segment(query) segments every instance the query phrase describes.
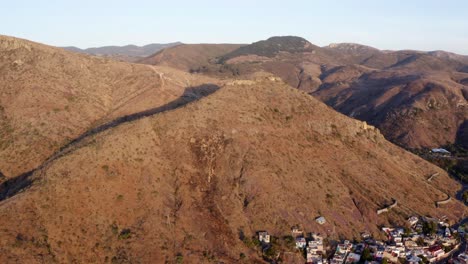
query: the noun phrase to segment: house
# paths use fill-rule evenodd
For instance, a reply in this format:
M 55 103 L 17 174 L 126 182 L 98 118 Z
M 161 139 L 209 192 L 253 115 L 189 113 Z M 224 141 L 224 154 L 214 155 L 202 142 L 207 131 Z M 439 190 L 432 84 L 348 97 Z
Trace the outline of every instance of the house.
M 311 264 L 324 264 L 322 255 L 312 254 L 311 254 L 308 252 L 307 251 L 306 260 L 307 258 L 306 263 Z
M 410 264 L 418 264 L 423 260 L 417 256 L 413 255 L 411 255 L 407 257 L 407 262 L 405 263 Z
M 344 261 L 345 255 L 337 254 L 339 255 L 335 254 L 335 256 L 331 259 L 330 264 L 342 264 Z
M 377 249 L 377 250 L 374 254 L 374 258 L 378 260 L 384 259 L 383 258 L 384 254 L 384 250 L 382 249 Z
M 456 264 L 468 264 L 468 255 L 465 253 L 463 253 L 458 256 L 458 257 L 453 259 L 453 263 Z
M 429 247 L 428 251 L 430 254 L 430 255 L 434 257 L 438 257 L 444 254 L 445 253 L 441 246 L 439 245 L 435 245 L 430 247 Z
M 325 224 L 326 223 L 326 219 L 322 216 L 318 217 L 314 220 L 321 225 Z
M 356 263 L 360 261 L 361 255 L 354 253 L 349 253 L 346 259 L 346 263 Z
M 410 225 L 413 226 L 417 224 L 419 220 L 418 217 L 414 216 L 411 217 L 407 220 Z
M 411 240 L 408 240 L 404 242 L 405 247 L 408 248 L 417 248 L 418 246 L 418 245 L 415 241 Z
M 401 246 L 399 247 L 403 246 L 403 244 L 402 237 L 400 236 L 395 236 L 393 239 L 396 245 L 397 246 Z
M 449 229 L 448 226 L 445 230 L 445 235 L 444 233 L 445 237 L 451 237 L 450 227 Z
M 392 253 L 392 254 L 394 253 L 396 257 L 401 258 L 401 257 L 405 257 L 406 255 L 406 249 L 402 246 L 398 246 L 400 247 L 396 247 Z
M 321 237 L 320 238 L 313 241 L 309 241 L 306 249 L 306 253 L 307 263 L 318 264 L 323 264 L 324 262 L 322 255 L 324 253 L 323 250 L 323 243 Z
M 394 230 L 398 236 L 400 236 L 404 234 L 405 233 L 404 228 L 397 228 Z
M 321 255 L 322 254 L 324 250 L 323 246 L 323 242 L 318 240 L 313 240 L 315 241 L 310 241 L 308 242 L 307 251 L 310 252 L 312 253 L 310 254 L 317 254 Z
M 418 256 L 423 255 L 423 257 L 426 253 L 424 249 L 420 248 L 421 249 L 416 249 L 412 250 L 412 255 Z
M 303 235 L 303 231 L 296 227 L 293 227 L 291 230 L 293 236 L 301 236 Z
M 259 231 L 258 234 L 258 239 L 260 242 L 267 243 L 267 244 L 270 243 L 270 234 L 269 236 L 268 232 L 264 231 Z
M 303 249 L 306 247 L 307 243 L 306 244 L 306 239 L 303 237 L 297 237 L 296 240 L 296 248 Z
M 352 246 L 352 244 L 347 240 L 345 240 L 343 244 L 338 244 L 336 249 L 336 253 L 345 253 L 345 254 L 351 250 Z

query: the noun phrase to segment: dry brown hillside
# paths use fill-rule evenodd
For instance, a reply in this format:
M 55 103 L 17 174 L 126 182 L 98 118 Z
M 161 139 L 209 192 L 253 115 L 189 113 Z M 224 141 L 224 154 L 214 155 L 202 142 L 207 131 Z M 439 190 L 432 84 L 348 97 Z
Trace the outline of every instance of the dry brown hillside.
M 153 55 L 139 61 L 141 63 L 147 64 L 168 66 L 185 71 L 196 70 L 197 68 L 209 65 L 210 61 L 218 57 L 237 49 L 243 45 L 240 44 L 184 44 L 165 49 Z
M 399 144 L 410 148 L 433 147 L 443 146 L 457 142 L 456 138 L 462 125 L 468 118 L 468 102 L 464 94 L 468 91 L 468 87 L 456 82 L 450 73 L 436 72 L 428 72 L 424 73 L 418 72 L 389 70 L 385 71 L 373 71 L 366 69 L 357 70 L 350 65 L 336 70 L 331 70 L 323 80 L 322 88 L 312 94 L 341 112 L 352 117 L 372 123 L 381 129 L 387 139 Z
M 272 78 L 265 80 L 232 82 L 201 100 L 173 110 L 125 123 L 84 139 L 78 144 L 71 146 L 67 154 L 50 161 L 29 178 L 32 184 L 21 192 L 13 193 L 0 202 L 0 263 L 157 263 L 181 261 L 185 263 L 206 263 L 210 262 L 239 263 L 240 252 L 246 255 L 246 263 L 258 262 L 259 256 L 239 239 L 239 232 L 250 236 L 257 230 L 265 229 L 278 236 L 288 234 L 291 226 L 298 224 L 309 230 L 335 237 L 345 235 L 350 238 L 366 230 L 378 234 L 378 224 L 400 223 L 413 214 L 437 216 L 445 215 L 453 221 L 466 212 L 466 207 L 455 201 L 436 209 L 434 201 L 444 199 L 461 187 L 440 169 L 386 141 L 377 129 L 338 113 L 312 97 Z M 389 203 L 395 198 L 399 205 L 387 214 L 377 215 L 376 210 Z M 320 226 L 312 219 L 320 215 L 327 219 L 327 224 Z M 426 177 L 435 172 L 441 173 L 431 182 L 427 182 Z
M 111 60 L 72 53 L 61 49 L 6 36 L 0 36 L 0 171 L 8 177 L 12 177 L 28 171 L 38 166 L 49 156 L 70 141 L 91 128 L 119 117 L 158 107 L 178 98 L 188 86 L 197 86 L 198 81 L 205 83 L 210 82 L 205 78 L 191 78 L 188 74 L 165 68 L 116 62 Z
M 268 72 L 279 77 L 290 85 L 313 95 L 342 113 L 367 122 L 378 127 L 386 137 L 395 143 L 412 149 L 445 146 L 456 143 L 461 126 L 468 118 L 468 72 L 468 59 L 464 56 L 440 51 L 432 52 L 408 51 L 381 51 L 374 48 L 352 43 L 334 44 L 323 48 L 315 46 L 304 39 L 296 37 L 274 37 L 267 40 L 252 43 L 225 54 L 207 64 L 205 60 L 198 65 L 191 63 L 190 69 L 206 75 L 236 78 L 247 78 L 257 72 Z

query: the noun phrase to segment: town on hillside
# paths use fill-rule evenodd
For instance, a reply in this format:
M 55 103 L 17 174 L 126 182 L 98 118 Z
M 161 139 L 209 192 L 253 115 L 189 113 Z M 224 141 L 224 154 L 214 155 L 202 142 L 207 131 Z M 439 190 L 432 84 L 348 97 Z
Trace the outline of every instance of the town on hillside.
M 361 239 L 353 241 L 346 240 L 334 241 L 315 233 L 306 233 L 298 227 L 293 227 L 290 235 L 284 236 L 280 239 L 265 231 L 257 231 L 254 245 L 261 249 L 263 258 L 271 263 L 287 262 L 285 258 L 289 252 L 281 251 L 277 245 L 281 242 L 288 245 L 292 252 L 301 252 L 305 259 L 305 263 L 320 264 L 366 263 L 373 264 L 399 263 L 406 264 L 443 263 L 468 264 L 468 254 L 466 246 L 465 224 L 451 226 L 443 220 L 425 217 L 412 216 L 408 219 L 406 227 L 382 227 L 381 230 L 387 238 L 383 241 L 376 240 L 367 232 L 361 233 Z M 315 220 L 323 224 L 326 220 L 322 217 Z

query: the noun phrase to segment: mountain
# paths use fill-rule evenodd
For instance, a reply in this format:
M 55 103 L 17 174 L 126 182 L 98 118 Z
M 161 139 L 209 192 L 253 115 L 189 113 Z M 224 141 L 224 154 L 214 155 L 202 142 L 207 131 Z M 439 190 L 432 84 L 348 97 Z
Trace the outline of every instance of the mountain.
M 179 107 L 129 120 L 75 141 L 24 178 L 9 181 L 0 187 L 0 262 L 5 263 L 21 262 L 26 263 L 161 263 L 165 262 L 204 263 L 216 262 L 237 263 L 243 255 L 246 263 L 261 263 L 259 256 L 242 238 L 252 236 L 258 230 L 266 230 L 279 237 L 289 234 L 291 226 L 296 225 L 337 238 L 342 236 L 358 237 L 360 232 L 366 230 L 378 235 L 380 225 L 392 223 L 403 224 L 410 215 L 446 216 L 453 222 L 466 213 L 466 207 L 455 200 L 437 208 L 433 203 L 455 193 L 461 187 L 441 169 L 386 141 L 378 129 L 340 114 L 307 94 L 291 87 L 274 76 L 247 80 L 229 80 L 199 100 Z M 399 202 L 388 214 L 377 215 L 376 210 L 391 203 L 393 198 Z M 322 226 L 312 220 L 320 214 L 328 221 Z M 437 172 L 439 176 L 428 182 L 426 177 Z
M 151 55 L 163 49 L 183 44 L 179 42 L 173 42 L 175 43 L 159 44 L 155 44 L 155 43 L 142 46 L 131 45 L 121 46 L 107 46 L 91 48 L 83 49 L 71 46 L 72 47 L 62 47 L 65 49 L 74 52 L 82 53 L 91 55 L 108 57 L 120 59 L 124 61 L 135 61 L 140 59 Z
M 154 65 L 163 65 L 186 71 L 193 71 L 201 67 L 209 65 L 216 58 L 239 48 L 243 45 L 239 44 L 183 44 L 180 45 L 161 50 L 161 51 L 138 61 L 140 63 Z
M 448 59 L 456 60 L 461 62 L 465 64 L 468 64 L 468 56 L 464 55 L 461 55 L 449 52 L 439 50 L 435 51 L 428 52 L 428 54 L 429 54 L 436 57 Z
M 248 78 L 259 72 L 266 72 L 276 75 L 292 86 L 309 93 L 342 113 L 367 122 L 378 127 L 386 137 L 395 143 L 410 149 L 437 147 L 457 143 L 456 139 L 462 124 L 468 117 L 468 76 L 466 56 L 439 51 L 433 52 L 426 52 L 405 50 L 401 51 L 383 51 L 367 46 L 351 43 L 332 44 L 325 47 L 315 46 L 303 38 L 286 36 L 288 37 L 275 37 L 244 46 L 223 55 L 219 55 L 217 60 L 211 60 L 207 66 L 205 61 L 202 66 L 190 65 L 194 72 L 217 77 Z
M 211 79 L 200 76 L 194 79 L 189 74 L 161 67 L 123 63 L 99 57 L 91 57 L 28 41 L 0 35 L 0 170 L 7 178 L 26 173 L 44 162 L 46 158 L 83 133 L 116 118 L 126 116 L 162 106 L 182 95 L 186 88 L 207 82 Z
M 322 85 L 312 94 L 341 112 L 353 117 L 363 120 L 375 125 L 381 129 L 387 138 L 399 144 L 412 148 L 435 147 L 454 143 L 457 132 L 464 120 L 468 118 L 468 105 L 466 99 L 467 87 L 458 80 L 465 74 L 450 71 L 398 70 L 377 70 L 355 65 L 336 67 L 328 70 L 322 76 Z
M 353 64 L 358 64 L 364 61 L 370 57 L 374 55 L 381 54 L 382 52 L 375 48 L 369 46 L 353 43 L 334 43 L 322 48 L 336 54 L 343 60 Z
M 282 52 L 293 53 L 298 53 L 311 52 L 318 47 L 313 45 L 305 39 L 299 37 L 291 36 L 286 36 L 284 37 L 272 37 L 268 39 L 263 41 L 259 41 L 239 48 L 227 54 L 222 56 L 220 60 L 224 62 L 236 57 L 252 55 L 271 58 L 277 55 Z

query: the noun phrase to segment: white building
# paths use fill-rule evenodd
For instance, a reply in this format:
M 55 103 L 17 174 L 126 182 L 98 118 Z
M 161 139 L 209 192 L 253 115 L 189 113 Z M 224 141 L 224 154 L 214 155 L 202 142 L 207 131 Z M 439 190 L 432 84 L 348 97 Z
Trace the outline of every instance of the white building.
M 353 253 L 349 253 L 346 259 L 346 263 L 356 263 L 360 261 L 361 255 Z
M 413 226 L 417 224 L 419 220 L 418 217 L 414 216 L 411 217 L 407 220 L 410 225 Z
M 302 249 L 306 247 L 307 243 L 306 244 L 306 239 L 303 237 L 297 237 L 296 240 L 296 248 L 298 248 Z
M 258 231 L 258 238 L 260 242 L 266 243 L 270 243 L 270 234 L 269 236 L 268 232 L 264 231 L 260 231 L 259 233 Z
M 435 148 L 430 151 L 433 153 L 443 154 L 446 155 L 450 155 L 451 153 L 445 149 L 441 148 Z
M 319 217 L 314 220 L 321 225 L 325 224 L 326 223 L 326 219 L 322 216 Z

